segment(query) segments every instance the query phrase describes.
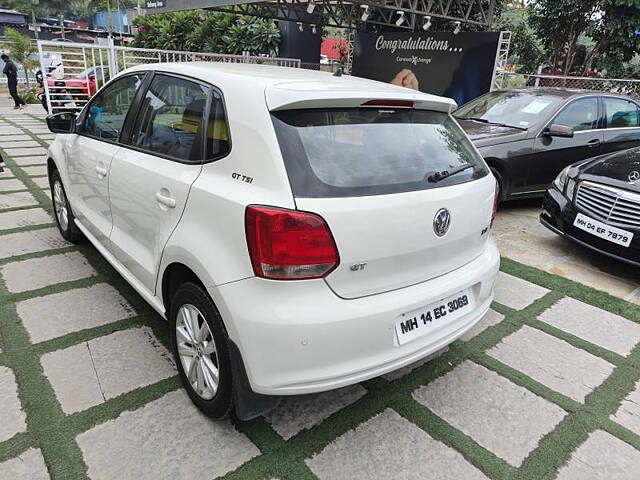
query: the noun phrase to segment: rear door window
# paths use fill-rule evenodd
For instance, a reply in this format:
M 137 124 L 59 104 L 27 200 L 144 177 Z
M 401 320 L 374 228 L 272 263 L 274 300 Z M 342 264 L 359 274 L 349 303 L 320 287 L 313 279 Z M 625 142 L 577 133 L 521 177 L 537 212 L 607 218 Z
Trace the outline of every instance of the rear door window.
M 133 130 L 131 141 L 132 145 L 153 154 L 157 154 L 185 162 L 200 162 L 203 158 L 203 146 L 202 141 L 205 121 L 204 116 L 208 98 L 209 88 L 201 84 L 175 76 L 156 74 L 153 79 L 143 99 Z
M 272 117 L 294 195 L 298 197 L 340 197 L 387 194 L 429 189 L 467 182 L 488 175 L 487 168 L 467 137 L 454 120 L 445 113 L 408 109 L 363 109 L 292 110 L 273 112 Z M 436 173 L 467 165 L 467 169 L 438 182 L 430 182 L 427 178 Z
M 633 102 L 617 98 L 605 98 L 604 99 L 606 114 L 607 128 L 614 128 L 635 127 L 639 127 L 639 117 L 638 106 Z

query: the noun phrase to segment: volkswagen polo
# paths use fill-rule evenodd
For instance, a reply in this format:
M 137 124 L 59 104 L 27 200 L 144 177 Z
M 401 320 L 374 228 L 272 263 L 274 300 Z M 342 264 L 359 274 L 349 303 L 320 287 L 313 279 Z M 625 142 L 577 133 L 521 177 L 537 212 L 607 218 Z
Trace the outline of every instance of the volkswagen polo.
M 491 304 L 499 257 L 490 229 L 495 212 L 496 182 L 483 160 L 449 112 L 455 108 L 454 101 L 370 80 L 288 68 L 244 65 L 193 63 L 146 65 L 127 70 L 103 87 L 77 116 L 66 112 L 47 117 L 50 130 L 58 134 L 49 149 L 48 168 L 58 228 L 63 237 L 73 242 L 85 237 L 170 325 L 172 349 L 180 377 L 193 402 L 210 417 L 221 417 L 234 408 L 238 418 L 249 419 L 270 410 L 282 396 L 324 391 L 359 382 L 416 362 L 455 340 L 482 318 Z

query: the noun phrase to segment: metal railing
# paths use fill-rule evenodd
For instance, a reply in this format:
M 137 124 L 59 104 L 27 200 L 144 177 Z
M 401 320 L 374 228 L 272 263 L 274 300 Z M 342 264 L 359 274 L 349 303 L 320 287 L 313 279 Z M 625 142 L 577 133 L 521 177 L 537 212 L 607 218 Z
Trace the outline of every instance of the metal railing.
M 140 64 L 206 61 L 210 62 L 263 64 L 287 67 L 300 68 L 301 63 L 299 59 L 244 55 L 235 55 L 136 48 L 116 46 L 111 39 L 107 44 L 100 44 L 42 41 L 37 42 L 41 68 L 44 76 L 44 88 L 49 112 L 54 113 L 58 111 L 79 111 L 103 85 L 123 70 Z
M 502 88 L 528 87 L 549 87 L 591 90 L 623 94 L 635 97 L 640 97 L 640 80 L 632 79 L 616 79 L 608 78 L 542 75 L 520 74 L 505 72 L 502 84 Z

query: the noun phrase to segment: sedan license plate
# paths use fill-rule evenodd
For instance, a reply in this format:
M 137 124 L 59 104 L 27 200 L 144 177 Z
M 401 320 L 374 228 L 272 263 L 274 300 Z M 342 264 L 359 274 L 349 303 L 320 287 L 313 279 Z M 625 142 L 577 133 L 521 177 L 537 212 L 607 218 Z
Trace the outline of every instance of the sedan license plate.
M 628 248 L 635 234 L 622 229 L 611 226 L 582 214 L 578 213 L 574 222 L 574 226 L 591 234 L 614 243 Z
M 401 345 L 413 340 L 426 334 L 436 325 L 453 321 L 465 315 L 473 310 L 473 299 L 471 293 L 471 289 L 467 289 L 439 301 L 403 314 L 398 317 L 395 323 L 395 330 L 398 342 Z

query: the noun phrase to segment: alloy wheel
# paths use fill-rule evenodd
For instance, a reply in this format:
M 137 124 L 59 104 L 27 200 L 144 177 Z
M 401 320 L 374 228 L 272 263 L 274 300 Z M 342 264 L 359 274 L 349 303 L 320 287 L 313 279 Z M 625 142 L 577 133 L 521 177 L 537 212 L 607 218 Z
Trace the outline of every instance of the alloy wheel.
M 178 353 L 183 370 L 193 390 L 203 399 L 210 400 L 214 398 L 218 389 L 219 381 L 219 364 L 215 342 L 209 326 L 201 312 L 192 304 L 184 304 L 179 309 L 176 320 L 176 340 Z
M 53 186 L 53 198 L 56 216 L 62 230 L 65 231 L 68 229 L 69 223 L 68 210 L 66 196 L 64 190 L 60 181 L 56 180 Z

